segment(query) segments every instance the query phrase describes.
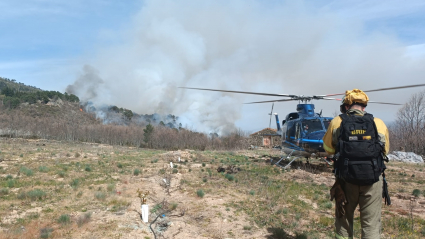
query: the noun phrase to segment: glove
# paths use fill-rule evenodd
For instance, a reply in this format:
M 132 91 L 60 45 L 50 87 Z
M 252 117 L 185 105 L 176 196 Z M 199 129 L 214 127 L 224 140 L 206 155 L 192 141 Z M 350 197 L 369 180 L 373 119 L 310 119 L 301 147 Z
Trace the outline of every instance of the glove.
M 345 211 L 344 206 L 349 203 L 348 202 L 346 199 L 345 194 L 341 186 L 340 182 L 337 178 L 334 184 L 330 190 L 330 197 L 331 202 L 335 197 L 335 201 L 336 215 L 339 219 L 345 215 Z

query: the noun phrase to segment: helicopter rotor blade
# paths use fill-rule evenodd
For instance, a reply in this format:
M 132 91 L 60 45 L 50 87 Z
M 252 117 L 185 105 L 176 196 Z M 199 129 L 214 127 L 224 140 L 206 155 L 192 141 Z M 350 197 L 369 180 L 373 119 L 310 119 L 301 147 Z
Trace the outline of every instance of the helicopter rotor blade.
M 201 88 L 183 87 L 178 87 L 181 88 L 185 89 L 202 90 L 209 91 L 224 92 L 231 93 L 248 94 L 259 95 L 268 96 L 285 97 L 292 97 L 296 95 L 284 94 L 279 94 L 265 93 L 255 92 L 239 91 L 223 90 L 213 89 Z M 271 102 L 273 102 L 272 100 Z
M 420 87 L 425 86 L 425 84 L 418 84 L 414 85 L 409 85 L 394 87 L 382 88 L 378 89 L 368 90 L 362 91 L 365 92 L 371 92 L 382 91 L 389 90 L 402 89 L 409 88 Z M 319 95 L 322 96 L 332 96 L 341 95 L 345 95 L 345 93 L 337 93 L 339 94 L 335 94 Z
M 404 104 L 394 103 L 380 102 L 372 101 L 368 101 L 368 103 L 380 104 L 395 105 L 402 105 Z
M 250 104 L 265 103 L 277 102 L 292 101 L 299 101 L 296 99 L 283 99 L 279 100 L 275 100 L 267 101 L 251 102 L 243 103 L 246 104 Z
M 270 114 L 270 116 L 269 129 L 271 126 L 271 120 L 273 113 L 274 102 L 273 102 Z
M 402 105 L 404 104 L 394 103 L 382 102 L 372 101 L 368 101 L 368 103 L 380 104 L 395 105 Z M 321 99 L 328 100 L 333 100 L 342 101 L 342 99 L 334 98 L 325 97 Z

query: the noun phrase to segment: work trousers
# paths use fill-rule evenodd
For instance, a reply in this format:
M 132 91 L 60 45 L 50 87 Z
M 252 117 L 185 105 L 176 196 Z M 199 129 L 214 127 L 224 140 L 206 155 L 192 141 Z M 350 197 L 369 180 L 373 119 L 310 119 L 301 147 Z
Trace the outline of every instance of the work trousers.
M 382 189 L 383 185 L 381 176 L 380 180 L 372 185 L 366 186 L 360 186 L 344 182 L 342 186 L 348 203 L 344 206 L 345 210 L 345 215 L 341 218 L 336 217 L 335 223 L 336 231 L 336 239 L 349 239 L 353 238 L 353 222 L 355 210 L 358 204 L 360 208 L 361 234 L 361 239 L 379 239 L 381 232 L 381 219 L 382 197 Z

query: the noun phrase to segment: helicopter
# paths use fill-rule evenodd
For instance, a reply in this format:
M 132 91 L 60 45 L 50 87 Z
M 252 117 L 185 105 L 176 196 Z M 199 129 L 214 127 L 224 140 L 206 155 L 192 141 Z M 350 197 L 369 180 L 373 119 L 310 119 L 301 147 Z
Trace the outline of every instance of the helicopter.
M 318 95 L 309 96 L 289 94 L 280 94 L 240 91 L 201 88 L 185 87 L 178 87 L 183 89 L 211 91 L 231 93 L 281 97 L 286 98 L 266 101 L 249 102 L 243 104 L 249 104 L 272 103 L 272 109 L 270 117 L 275 114 L 277 130 L 276 134 L 264 134 L 263 136 L 281 136 L 281 149 L 286 153 L 290 153 L 284 157 L 274 164 L 280 166 L 279 163 L 286 158 L 287 159 L 294 155 L 298 155 L 298 157 L 293 158 L 288 165 L 284 166 L 285 170 L 295 160 L 301 157 L 306 157 L 308 162 L 308 157 L 321 157 L 327 164 L 332 165 L 327 159 L 330 155 L 327 154 L 323 148 L 323 138 L 333 117 L 328 117 L 322 116 L 322 111 L 316 114 L 314 104 L 310 103 L 313 100 L 329 100 L 342 101 L 343 99 L 333 97 L 338 96 L 345 95 L 345 93 Z M 289 101 L 298 101 L 295 112 L 288 113 L 280 126 L 279 118 L 277 113 L 273 113 L 274 102 L 287 102 Z M 391 90 L 419 87 L 425 86 L 425 84 L 418 84 L 414 85 L 409 85 L 369 90 L 363 92 L 373 92 Z M 371 101 L 367 103 L 393 105 L 401 105 L 403 104 Z

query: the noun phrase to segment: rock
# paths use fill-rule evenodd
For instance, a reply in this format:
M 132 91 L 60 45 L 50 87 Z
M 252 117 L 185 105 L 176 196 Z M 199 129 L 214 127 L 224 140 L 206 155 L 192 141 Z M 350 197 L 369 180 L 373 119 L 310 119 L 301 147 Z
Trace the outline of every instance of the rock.
M 387 155 L 389 160 L 393 161 L 397 161 L 411 163 L 424 163 L 424 161 L 422 157 L 412 152 L 393 151 L 392 153 Z

